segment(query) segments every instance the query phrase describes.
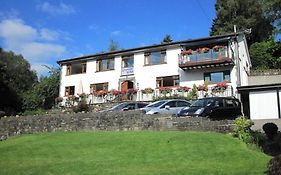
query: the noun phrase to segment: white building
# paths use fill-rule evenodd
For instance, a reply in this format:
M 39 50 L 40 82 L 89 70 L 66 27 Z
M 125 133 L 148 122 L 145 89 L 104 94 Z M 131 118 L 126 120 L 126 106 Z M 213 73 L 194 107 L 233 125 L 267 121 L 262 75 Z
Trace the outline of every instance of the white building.
M 227 96 L 237 96 L 237 91 L 235 87 L 248 84 L 248 75 L 251 65 L 246 40 L 244 33 L 238 33 L 220 36 L 216 36 L 155 45 L 130 49 L 85 56 L 57 61 L 61 68 L 61 73 L 60 96 L 64 97 L 84 92 L 88 94 L 102 90 L 107 91 L 114 89 L 124 91 L 133 88 L 138 90 L 136 100 L 148 100 L 141 94 L 141 90 L 147 88 L 157 89 L 161 87 L 170 87 L 175 88 L 181 86 L 193 87 L 194 83 L 198 86 L 204 84 L 204 81 L 208 81 L 210 87 L 215 85 L 219 82 L 226 81 L 229 86 L 229 91 Z M 98 102 L 96 99 L 91 102 Z

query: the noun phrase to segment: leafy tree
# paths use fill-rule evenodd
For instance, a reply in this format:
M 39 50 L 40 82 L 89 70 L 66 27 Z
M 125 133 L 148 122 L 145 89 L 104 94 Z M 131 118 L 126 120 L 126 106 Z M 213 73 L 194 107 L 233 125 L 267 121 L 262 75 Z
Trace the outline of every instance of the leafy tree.
M 277 27 L 276 32 L 277 33 L 281 33 L 281 0 L 262 0 L 263 8 L 264 13 L 267 18 L 272 21 L 273 24 Z
M 280 69 L 281 67 L 281 42 L 274 42 L 274 40 L 272 37 L 271 39 L 261 42 L 257 42 L 251 45 L 250 50 L 250 54 L 253 68 L 256 69 Z
M 173 41 L 171 35 L 167 34 L 166 34 L 163 39 L 161 43 L 161 44 L 168 43 L 172 42 Z
M 58 97 L 59 93 L 60 79 L 60 69 L 53 68 L 47 67 L 50 71 L 50 75 L 47 77 L 48 76 L 41 77 L 39 83 L 34 86 L 31 90 L 26 93 L 25 94 L 23 99 L 24 109 L 27 110 L 34 110 L 39 108 L 48 109 L 49 109 L 55 105 L 55 98 Z
M 111 39 L 110 41 L 108 50 L 111 51 L 115 51 L 119 50 L 119 46 L 117 42 Z
M 17 55 L 12 52 L 7 52 L 1 49 L 0 50 L 0 110 L 5 111 L 7 115 L 14 114 L 22 110 L 22 98 L 23 94 L 32 88 L 37 82 L 37 77 L 35 72 L 30 69 L 30 65 L 21 55 Z
M 220 35 L 233 32 L 233 26 L 236 25 L 238 31 L 240 31 L 251 28 L 252 29 L 248 39 L 249 45 L 255 42 L 259 42 L 268 39 L 272 34 L 274 27 L 272 23 L 272 19 L 269 18 L 264 15 L 265 14 L 263 10 L 263 5 L 261 0 L 217 0 L 215 7 L 216 9 L 216 17 L 213 21 L 210 34 L 213 35 Z

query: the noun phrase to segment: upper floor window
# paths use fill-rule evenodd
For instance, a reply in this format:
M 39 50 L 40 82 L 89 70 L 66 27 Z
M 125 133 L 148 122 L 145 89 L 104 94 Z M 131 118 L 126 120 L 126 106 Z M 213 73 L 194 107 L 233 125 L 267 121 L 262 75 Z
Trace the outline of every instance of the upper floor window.
M 105 59 L 101 59 L 96 61 L 96 66 L 97 64 L 96 70 L 97 72 L 101 71 L 114 70 L 114 58 L 109 58 Z
M 157 77 L 156 81 L 157 85 L 157 89 L 159 87 L 165 87 L 174 86 L 178 86 L 179 84 L 179 76 L 177 75 L 173 76 L 161 77 Z
M 69 86 L 65 87 L 65 96 L 74 95 L 75 90 L 75 86 Z
M 134 67 L 134 56 L 132 55 L 128 56 L 123 56 L 122 59 L 122 68 L 133 67 Z
M 75 74 L 86 73 L 86 63 L 71 63 L 73 64 L 68 64 L 67 67 L 66 71 L 66 75 L 71 75 Z
M 226 81 L 230 82 L 230 72 L 229 70 L 227 71 L 216 72 L 204 73 L 204 81 L 208 81 L 214 83 L 223 82 L 221 81 Z
M 163 51 L 146 52 L 145 55 L 145 65 L 151 65 L 162 64 L 167 62 L 166 57 L 166 50 L 161 50 Z

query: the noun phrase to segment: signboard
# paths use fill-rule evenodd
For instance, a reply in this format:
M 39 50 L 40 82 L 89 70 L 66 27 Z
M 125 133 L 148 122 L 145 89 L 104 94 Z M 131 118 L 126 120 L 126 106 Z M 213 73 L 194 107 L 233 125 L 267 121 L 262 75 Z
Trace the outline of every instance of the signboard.
M 134 74 L 134 68 L 132 67 L 125 67 L 127 68 L 122 68 L 121 76 L 122 75 L 129 75 Z

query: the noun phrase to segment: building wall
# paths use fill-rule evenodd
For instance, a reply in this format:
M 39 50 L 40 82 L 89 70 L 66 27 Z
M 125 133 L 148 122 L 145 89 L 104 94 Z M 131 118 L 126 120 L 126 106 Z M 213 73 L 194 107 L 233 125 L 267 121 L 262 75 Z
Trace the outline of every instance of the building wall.
M 108 89 L 121 89 L 121 83 L 126 80 L 133 81 L 136 89 L 142 89 L 150 87 L 152 88 L 156 88 L 156 77 L 161 77 L 168 76 L 179 75 L 180 79 L 180 86 L 187 86 L 192 88 L 193 84 L 200 85 L 204 84 L 204 72 L 213 72 L 226 70 L 230 70 L 230 75 L 231 81 L 230 85 L 235 89 L 237 84 L 237 69 L 236 65 L 227 67 L 219 67 L 204 69 L 184 71 L 178 66 L 178 56 L 181 52 L 180 46 L 177 47 L 166 49 L 167 64 L 151 65 L 144 65 L 144 52 L 142 51 L 134 53 L 134 75 L 121 76 L 121 67 L 122 59 L 120 55 L 115 57 L 114 70 L 98 72 L 96 72 L 96 60 L 92 59 L 87 61 L 87 69 L 86 73 L 66 76 L 66 65 L 62 65 L 61 83 L 60 90 L 60 96 L 64 96 L 66 86 L 75 86 L 75 94 L 80 93 L 81 89 L 88 94 L 90 93 L 90 84 L 103 83 L 108 82 Z M 240 37 L 238 40 L 239 44 L 238 51 L 240 59 L 240 65 L 241 85 L 248 85 L 248 75 L 244 67 L 248 64 L 249 60 L 246 47 L 243 38 Z M 229 53 L 234 49 L 234 45 L 232 41 Z M 236 89 L 233 93 L 237 94 Z

